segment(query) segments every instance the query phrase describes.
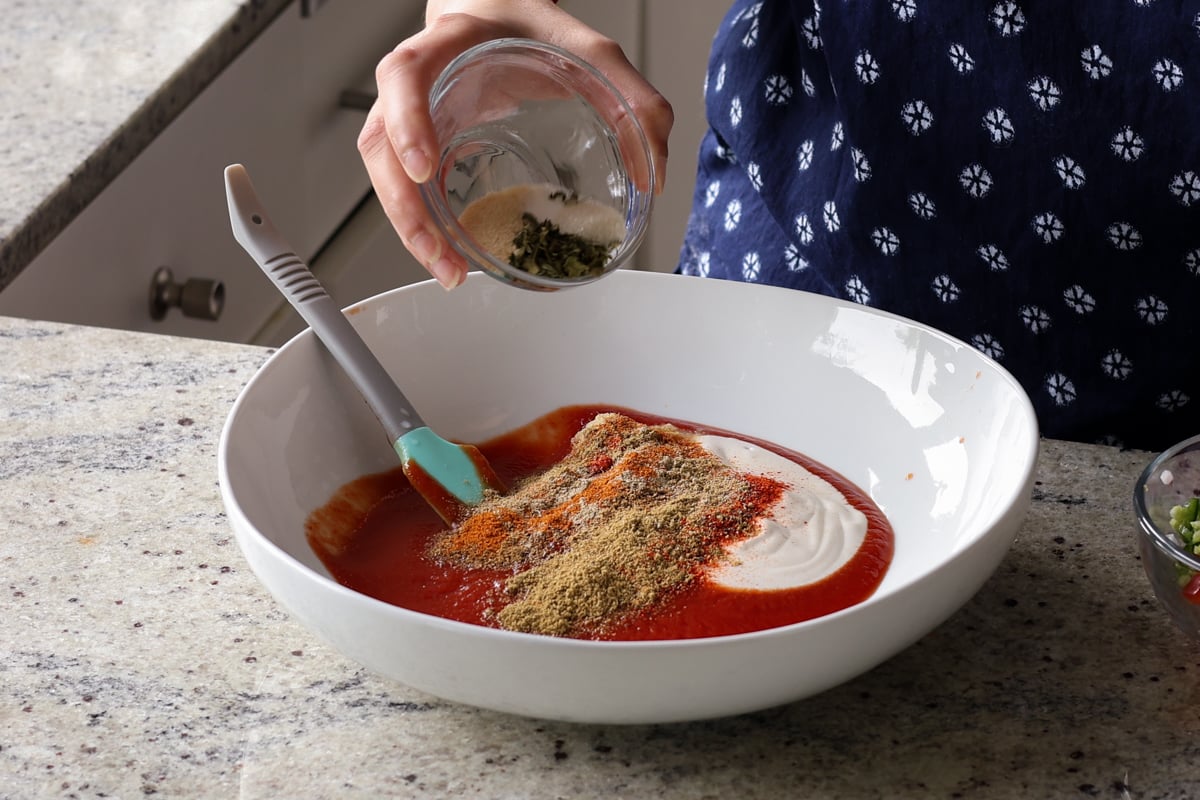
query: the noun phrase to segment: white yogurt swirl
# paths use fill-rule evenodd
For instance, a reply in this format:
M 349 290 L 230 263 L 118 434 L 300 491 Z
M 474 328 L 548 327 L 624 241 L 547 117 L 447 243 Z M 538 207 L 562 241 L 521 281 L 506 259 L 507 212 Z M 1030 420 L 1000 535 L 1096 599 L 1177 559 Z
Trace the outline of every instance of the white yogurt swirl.
M 703 435 L 696 438 L 704 448 L 731 467 L 743 473 L 762 475 L 779 481 L 787 486 L 784 496 L 773 509 L 771 515 L 760 520 L 757 534 L 726 547 L 730 558 L 711 572 L 710 577 L 717 584 L 729 588 L 771 590 L 794 588 L 815 582 L 831 574 L 848 562 L 864 541 L 868 525 L 866 516 L 850 504 L 839 490 L 827 481 L 777 453 L 742 440 L 722 436 Z

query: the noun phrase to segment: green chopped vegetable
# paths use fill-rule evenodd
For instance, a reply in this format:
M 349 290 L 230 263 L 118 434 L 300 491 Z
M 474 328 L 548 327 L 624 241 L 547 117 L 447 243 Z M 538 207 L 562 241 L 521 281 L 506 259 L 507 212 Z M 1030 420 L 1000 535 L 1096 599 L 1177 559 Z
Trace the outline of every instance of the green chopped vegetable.
M 1179 536 L 1186 551 L 1194 555 L 1200 555 L 1200 498 L 1194 497 L 1185 504 L 1172 507 L 1170 511 L 1170 526 Z M 1185 565 L 1175 562 L 1180 585 L 1186 585 L 1196 573 Z

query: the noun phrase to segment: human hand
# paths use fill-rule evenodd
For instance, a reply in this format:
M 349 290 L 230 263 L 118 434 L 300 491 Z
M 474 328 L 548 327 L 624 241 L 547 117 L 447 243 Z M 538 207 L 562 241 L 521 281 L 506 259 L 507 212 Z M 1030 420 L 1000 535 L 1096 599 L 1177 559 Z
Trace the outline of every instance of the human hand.
M 448 290 L 464 280 L 468 265 L 439 232 L 421 198 L 418 185 L 431 177 L 439 147 L 429 111 L 429 90 L 447 64 L 468 48 L 496 38 L 521 37 L 546 42 L 575 53 L 604 74 L 623 94 L 644 129 L 653 155 L 657 193 L 665 177 L 668 137 L 674 120 L 671 106 L 628 61 L 619 45 L 558 8 L 551 0 L 430 0 L 426 9 L 426 28 L 402 42 L 381 60 L 376 70 L 378 96 L 358 137 L 358 147 L 380 203 L 406 248 Z

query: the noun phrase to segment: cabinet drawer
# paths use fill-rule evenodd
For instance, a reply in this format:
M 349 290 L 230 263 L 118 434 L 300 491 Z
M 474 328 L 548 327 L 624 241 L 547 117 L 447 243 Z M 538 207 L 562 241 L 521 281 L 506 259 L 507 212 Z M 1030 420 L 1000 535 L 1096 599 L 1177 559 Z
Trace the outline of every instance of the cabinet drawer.
M 0 294 L 0 314 L 234 341 L 249 341 L 279 305 L 279 294 L 232 238 L 223 187 L 223 167 L 234 162 L 245 163 L 276 222 L 303 258 L 310 259 L 369 191 L 369 181 L 354 145 L 365 113 L 339 106 L 340 91 L 372 84 L 373 69 L 383 54 L 421 25 L 421 0 L 331 0 L 307 17 L 295 2 L 167 127 L 165 131 Z M 151 319 L 149 298 L 152 276 L 160 266 L 170 267 L 177 282 L 190 278 L 218 279 L 225 285 L 225 307 L 218 321 L 191 319 L 172 309 L 162 321 Z

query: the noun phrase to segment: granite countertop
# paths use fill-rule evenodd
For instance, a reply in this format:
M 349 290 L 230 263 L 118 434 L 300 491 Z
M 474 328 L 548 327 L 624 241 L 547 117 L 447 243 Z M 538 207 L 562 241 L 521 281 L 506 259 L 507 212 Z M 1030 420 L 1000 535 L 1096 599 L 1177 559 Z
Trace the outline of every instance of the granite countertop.
M 73 0 L 49 3 L 27 2 L 5 3 L 0 34 L 0 187 L 0 289 L 5 286 L 168 125 L 171 120 L 288 4 L 289 0 L 159 0 L 155 3 L 102 0 Z
M 219 500 L 215 457 L 221 425 L 240 389 L 270 352 L 256 347 L 0 318 L 0 570 L 0 798 L 277 797 L 982 798 L 1176 798 L 1200 796 L 1200 714 L 1200 651 L 1173 627 L 1152 597 L 1133 546 L 1129 492 L 1149 454 L 1052 441 L 1043 444 L 1032 511 L 997 572 L 965 607 L 918 643 L 856 680 L 799 703 L 735 718 L 664 726 L 590 726 L 525 719 L 448 703 L 379 677 L 348 661 L 289 618 L 258 583 L 237 548 Z

